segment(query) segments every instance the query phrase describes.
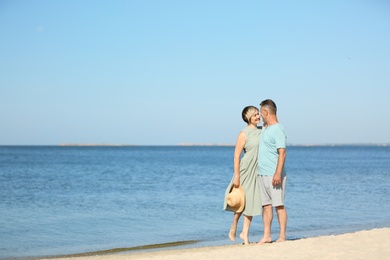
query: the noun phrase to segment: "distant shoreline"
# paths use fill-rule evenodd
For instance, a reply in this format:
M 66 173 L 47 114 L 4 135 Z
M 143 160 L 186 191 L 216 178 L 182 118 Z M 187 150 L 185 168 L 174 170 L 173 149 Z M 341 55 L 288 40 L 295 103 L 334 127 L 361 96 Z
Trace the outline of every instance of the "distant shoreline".
M 62 143 L 64 144 L 44 145 L 33 145 L 25 144 L 27 145 L 22 144 L 18 145 L 4 145 L 0 144 L 0 147 L 23 147 L 21 146 L 36 147 L 42 146 L 51 147 L 49 146 L 58 147 L 116 147 L 234 147 L 236 144 L 229 144 L 207 143 L 183 143 L 168 145 L 150 145 L 128 144 L 92 144 L 94 143 L 89 144 L 85 143 L 86 144 L 80 143 Z M 341 144 L 334 144 L 328 143 L 330 144 L 287 144 L 287 147 L 335 147 L 350 146 L 385 147 L 390 146 L 390 143 L 371 143 Z
M 79 143 L 81 144 L 75 143 L 63 143 L 65 144 L 60 144 L 56 146 L 138 146 L 140 145 L 130 144 L 85 144 Z

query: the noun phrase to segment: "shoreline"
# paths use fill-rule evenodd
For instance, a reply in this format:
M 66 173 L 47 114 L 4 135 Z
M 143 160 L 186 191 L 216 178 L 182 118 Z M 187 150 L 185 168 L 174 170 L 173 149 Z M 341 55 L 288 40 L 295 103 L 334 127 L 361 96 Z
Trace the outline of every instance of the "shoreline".
M 377 229 L 366 230 L 343 234 L 304 238 L 293 240 L 288 240 L 282 243 L 272 243 L 261 245 L 254 243 L 248 246 L 240 244 L 241 240 L 236 240 L 233 245 L 193 247 L 195 248 L 174 249 L 173 246 L 180 246 L 182 242 L 173 243 L 159 244 L 152 247 L 143 247 L 130 251 L 113 251 L 107 250 L 80 254 L 56 256 L 47 256 L 35 259 L 45 260 L 54 259 L 92 260 L 137 259 L 195 259 L 224 259 L 224 260 L 241 258 L 248 259 L 257 259 L 264 256 L 268 259 L 278 259 L 282 258 L 289 259 L 386 259 L 390 254 L 390 228 L 375 228 Z M 196 241 L 183 241 L 186 243 L 196 243 Z M 144 251 L 148 249 L 156 249 L 152 251 Z
M 59 255 L 47 256 L 43 259 L 59 259 L 76 258 L 80 259 L 80 257 L 97 256 L 95 255 L 103 256 L 123 253 L 124 254 L 128 254 L 146 252 L 151 252 L 151 250 L 158 250 L 156 251 L 167 249 L 173 249 L 181 246 L 194 245 L 200 241 L 194 240 L 186 240 L 188 241 L 183 241 L 171 242 L 155 244 L 144 245 L 131 247 L 117 248 L 87 252 Z M 42 258 L 37 258 L 40 259 Z

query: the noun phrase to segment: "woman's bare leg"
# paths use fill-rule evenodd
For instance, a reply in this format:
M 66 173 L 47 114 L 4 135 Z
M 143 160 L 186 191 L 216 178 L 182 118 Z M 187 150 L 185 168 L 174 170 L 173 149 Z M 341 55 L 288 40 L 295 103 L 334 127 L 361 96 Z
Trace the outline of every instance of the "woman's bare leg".
M 235 241 L 236 235 L 237 225 L 240 217 L 242 213 L 234 213 L 233 221 L 232 225 L 230 229 L 229 236 L 229 238 L 231 241 Z
M 243 229 L 240 235 L 240 237 L 243 241 L 244 240 L 245 245 L 249 245 L 249 231 L 252 219 L 252 216 L 248 216 L 244 215 L 244 218 Z

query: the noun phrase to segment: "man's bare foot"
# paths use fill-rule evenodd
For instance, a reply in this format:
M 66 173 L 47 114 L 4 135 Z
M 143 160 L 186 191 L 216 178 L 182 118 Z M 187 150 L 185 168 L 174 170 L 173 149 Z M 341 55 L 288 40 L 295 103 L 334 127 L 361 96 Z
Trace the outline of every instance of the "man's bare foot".
M 272 238 L 270 237 L 264 237 L 256 244 L 260 245 L 262 244 L 271 243 L 272 242 Z
M 250 244 L 249 241 L 248 235 L 246 235 L 242 233 L 241 232 L 240 237 L 242 240 L 243 240 L 245 245 L 249 245 Z
M 286 238 L 284 237 L 280 237 L 275 241 L 278 242 L 285 242 L 286 240 Z
M 231 227 L 229 234 L 229 238 L 231 241 L 235 241 L 236 235 L 236 230 L 232 228 Z

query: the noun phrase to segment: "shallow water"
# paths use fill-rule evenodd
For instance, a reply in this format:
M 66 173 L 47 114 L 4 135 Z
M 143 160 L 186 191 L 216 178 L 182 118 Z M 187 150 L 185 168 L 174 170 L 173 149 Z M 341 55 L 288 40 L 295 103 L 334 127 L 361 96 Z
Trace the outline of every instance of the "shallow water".
M 194 246 L 231 244 L 226 236 L 232 220 L 232 213 L 222 210 L 225 189 L 233 174 L 232 162 L 234 147 L 183 147 L 179 146 L 111 147 L 72 147 L 40 146 L 24 147 L 2 146 L 0 152 L 0 258 L 70 254 L 190 240 L 200 240 Z M 390 193 L 390 146 L 334 146 L 304 147 L 290 146 L 288 150 L 286 165 L 288 175 L 286 205 L 289 214 L 288 239 L 341 233 L 373 228 L 390 226 L 390 207 L 388 201 Z M 255 217 L 251 229 L 250 240 L 255 241 L 260 240 L 262 229 L 261 217 Z M 278 225 L 274 219 L 273 236 L 277 239 Z

